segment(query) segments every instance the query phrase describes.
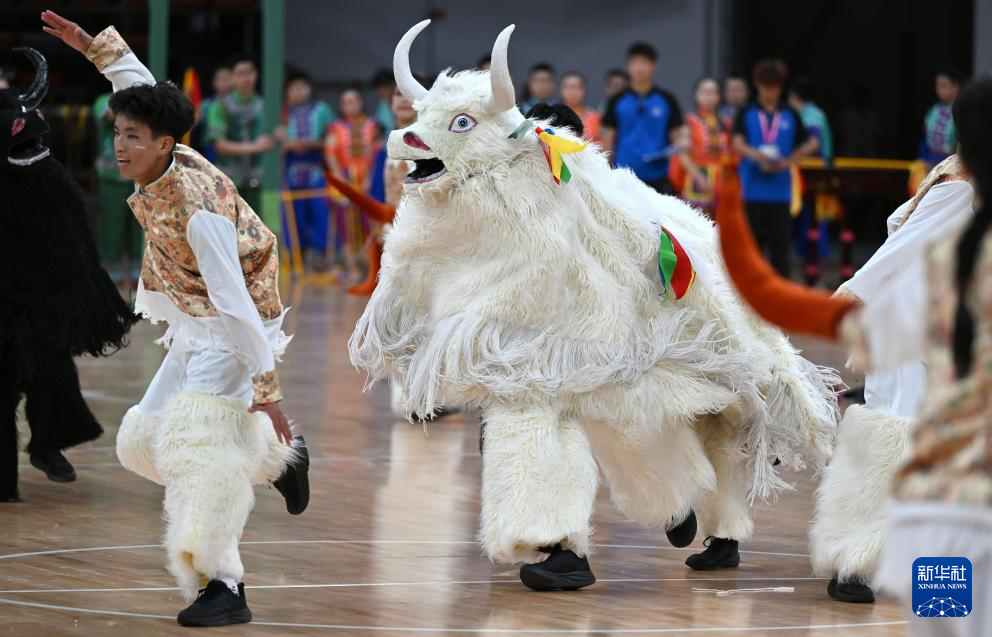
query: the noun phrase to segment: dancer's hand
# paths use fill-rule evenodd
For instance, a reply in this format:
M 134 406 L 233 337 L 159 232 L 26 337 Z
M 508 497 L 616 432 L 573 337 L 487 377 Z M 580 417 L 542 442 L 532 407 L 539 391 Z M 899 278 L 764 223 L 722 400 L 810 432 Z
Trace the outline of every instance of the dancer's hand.
M 281 410 L 278 402 L 270 402 L 272 403 L 257 404 L 252 406 L 249 410 L 250 413 L 256 413 L 261 412 L 265 413 L 269 416 L 276 434 L 279 441 L 291 446 L 293 442 L 293 433 L 290 427 L 288 420 Z
M 58 38 L 74 49 L 80 52 L 85 52 L 93 41 L 93 37 L 91 36 L 77 24 L 68 20 L 49 10 L 47 10 L 41 13 L 41 19 L 45 24 L 43 30 L 53 36 Z

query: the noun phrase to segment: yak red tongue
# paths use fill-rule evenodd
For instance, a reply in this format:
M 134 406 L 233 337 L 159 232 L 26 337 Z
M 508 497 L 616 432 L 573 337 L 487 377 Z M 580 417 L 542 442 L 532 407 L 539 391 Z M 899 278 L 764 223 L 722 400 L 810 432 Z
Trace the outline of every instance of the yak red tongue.
M 328 172 L 327 178 L 330 183 L 369 217 L 379 223 L 391 223 L 395 215 L 395 206 L 384 204 L 365 194 L 355 189 L 349 184 Z
M 757 314 L 769 322 L 790 331 L 837 340 L 840 321 L 856 305 L 850 301 L 832 297 L 828 292 L 796 284 L 780 276 L 765 260 L 757 245 L 744 213 L 737 176 L 732 169 L 726 169 L 724 188 L 717 206 L 717 217 L 721 248 L 729 275 L 740 294 L 752 307 Z

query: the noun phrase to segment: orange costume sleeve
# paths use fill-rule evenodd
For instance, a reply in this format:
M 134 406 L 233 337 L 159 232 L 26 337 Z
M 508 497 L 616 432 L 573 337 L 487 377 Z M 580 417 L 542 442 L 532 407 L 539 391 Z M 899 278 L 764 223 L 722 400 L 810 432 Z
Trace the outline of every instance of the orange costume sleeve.
M 371 219 L 383 224 L 392 222 L 395 216 L 395 206 L 379 202 L 370 196 L 357 190 L 346 182 L 329 173 L 327 177 L 328 182 L 337 189 Z M 381 264 L 382 246 L 380 241 L 372 239 L 367 250 L 368 273 L 364 281 L 348 289 L 349 294 L 363 296 L 370 295 L 375 289 Z
M 750 304 L 757 314 L 769 322 L 790 331 L 837 340 L 840 323 L 844 316 L 858 305 L 853 300 L 831 296 L 827 291 L 808 288 L 791 282 L 777 274 L 765 260 L 756 242 L 744 214 L 738 180 L 734 170 L 725 170 L 724 179 L 725 191 L 717 206 L 717 219 L 721 248 L 729 275 L 741 296 Z

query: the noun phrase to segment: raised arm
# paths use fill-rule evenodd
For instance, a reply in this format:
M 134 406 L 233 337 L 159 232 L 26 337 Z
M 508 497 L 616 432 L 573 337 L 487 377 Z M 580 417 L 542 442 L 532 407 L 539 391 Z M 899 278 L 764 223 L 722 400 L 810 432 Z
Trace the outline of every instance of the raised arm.
M 149 70 L 139 60 L 113 26 L 106 28 L 95 37 L 91 36 L 77 24 L 66 19 L 51 11 L 46 11 L 41 14 L 41 18 L 45 25 L 43 30 L 66 43 L 70 47 L 84 54 L 112 84 L 114 93 L 140 83 L 155 84 L 155 79 Z

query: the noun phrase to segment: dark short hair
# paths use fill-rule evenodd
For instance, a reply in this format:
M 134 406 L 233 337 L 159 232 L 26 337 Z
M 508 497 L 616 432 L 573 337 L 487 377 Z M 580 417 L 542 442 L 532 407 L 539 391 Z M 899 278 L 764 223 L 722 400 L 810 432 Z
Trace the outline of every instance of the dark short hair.
M 491 54 L 484 54 L 479 60 L 476 65 L 477 68 L 481 67 L 485 65 L 491 64 Z
M 285 84 L 287 87 L 292 83 L 298 81 L 302 81 L 312 86 L 312 77 L 307 72 L 297 69 L 288 69 L 286 73 Z
M 578 71 L 574 70 L 570 70 L 562 74 L 559 81 L 564 82 L 568 78 L 573 77 L 579 79 L 583 85 L 583 86 L 587 85 L 586 78 L 584 74 Z
M 643 41 L 633 43 L 628 49 L 626 56 L 627 61 L 634 56 L 644 57 L 651 60 L 653 62 L 657 61 L 657 51 L 653 46 Z
M 555 75 L 555 70 L 553 66 L 549 63 L 545 62 L 540 62 L 533 65 L 530 69 L 528 75 L 531 76 L 536 73 L 541 72 L 546 72 Z
M 237 65 L 245 62 L 249 63 L 258 71 L 258 64 L 254 55 L 247 52 L 240 52 L 232 55 L 227 59 L 223 65 L 224 66 L 233 70 Z
M 550 105 L 544 102 L 540 102 L 530 109 L 525 116 L 530 119 L 543 119 L 547 120 L 554 126 L 562 126 L 570 128 L 577 136 L 581 137 L 584 132 L 584 126 L 580 117 L 570 108 L 562 103 L 558 103 Z
M 191 102 L 181 90 L 170 82 L 162 81 L 154 85 L 148 84 L 139 84 L 114 93 L 109 101 L 109 108 L 116 115 L 126 115 L 148 126 L 155 137 L 166 135 L 171 136 L 177 142 L 191 129 L 195 122 L 195 111 Z
M 374 74 L 371 81 L 371 86 L 375 88 L 382 86 L 386 86 L 395 85 L 395 80 L 393 74 L 390 70 L 383 68 L 379 68 Z
M 784 86 L 788 74 L 788 69 L 785 63 L 781 60 L 777 58 L 765 58 L 758 61 L 753 68 L 753 78 L 755 83 L 776 86 Z
M 629 75 L 626 70 L 618 68 L 612 68 L 605 73 L 604 78 L 608 79 L 614 77 L 621 77 L 625 80 L 629 80 Z
M 965 73 L 960 68 L 950 65 L 940 65 L 935 72 L 935 76 L 939 76 L 941 75 L 945 76 L 953 82 L 958 85 L 964 84 L 966 77 Z
M 791 82 L 789 90 L 802 100 L 804 102 L 808 102 L 814 99 L 814 86 L 812 80 L 806 77 L 797 77 Z

